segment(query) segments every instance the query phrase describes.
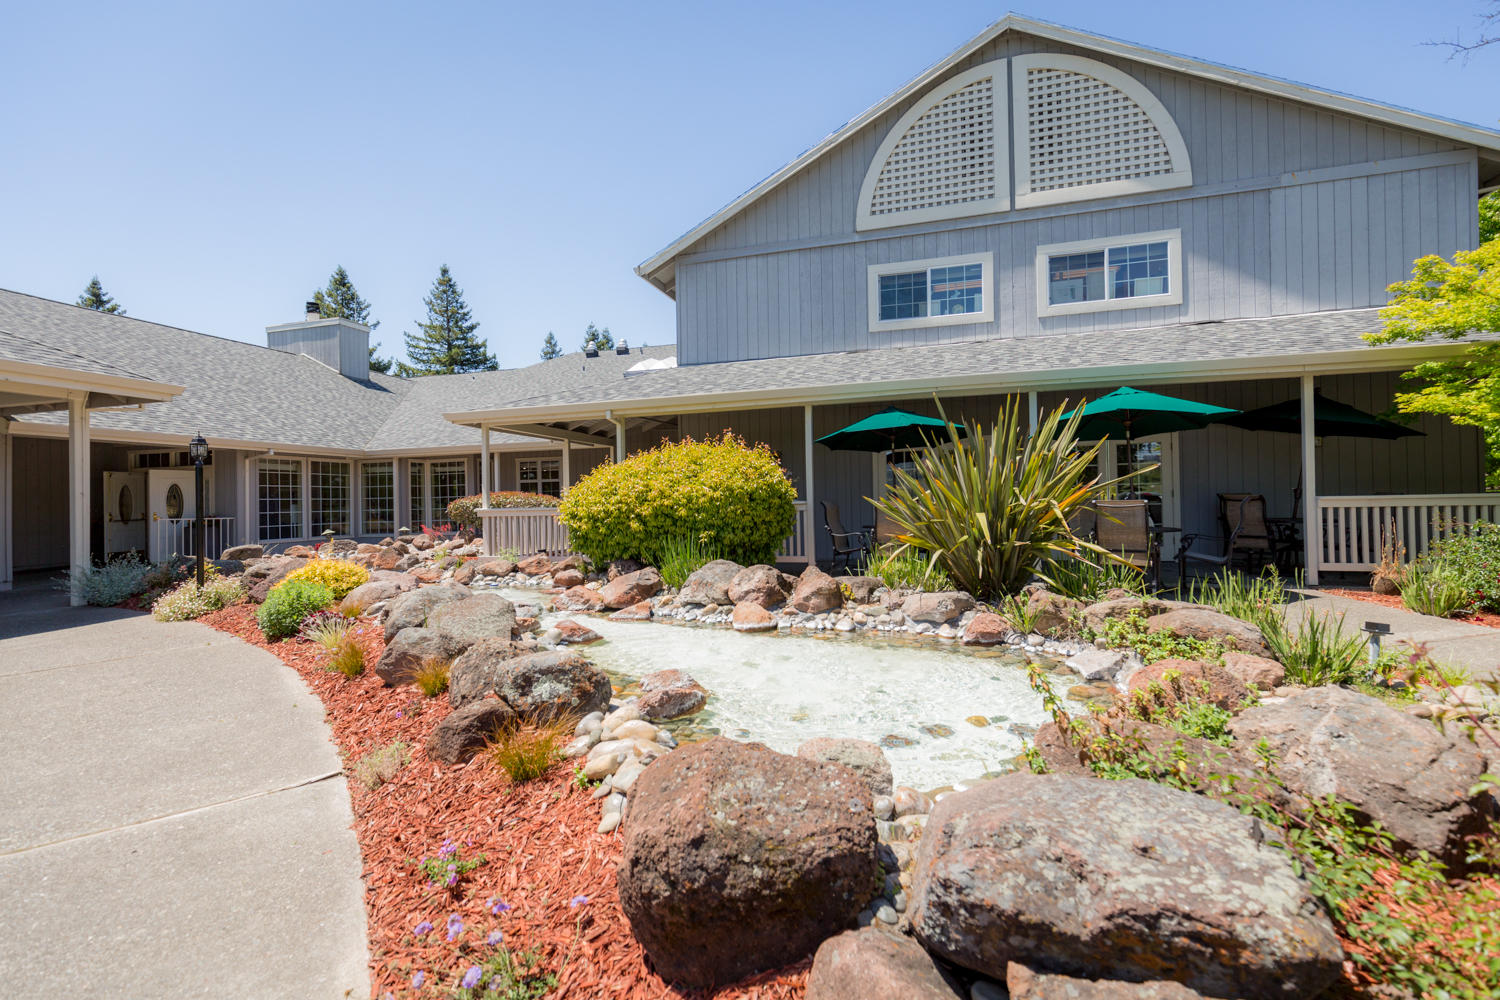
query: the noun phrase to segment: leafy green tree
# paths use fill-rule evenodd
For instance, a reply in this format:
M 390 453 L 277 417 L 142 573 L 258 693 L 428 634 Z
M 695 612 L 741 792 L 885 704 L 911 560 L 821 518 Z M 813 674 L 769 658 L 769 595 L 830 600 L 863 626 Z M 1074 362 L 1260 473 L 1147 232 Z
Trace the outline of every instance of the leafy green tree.
M 368 326 L 372 331 L 379 327 L 379 321 L 369 321 L 370 304 L 360 296 L 344 268 L 340 264 L 333 272 L 326 287 L 314 291 L 312 300 L 317 307 L 320 315 L 326 318 L 344 318 Z M 393 359 L 378 357 L 375 345 L 369 349 L 369 365 L 371 370 L 387 374 L 391 371 Z
M 78 305 L 98 311 L 123 316 L 127 315 L 125 310 L 108 295 L 104 291 L 99 277 L 95 274 L 77 300 Z
M 540 356 L 542 360 L 550 360 L 560 357 L 563 353 L 559 345 L 553 332 L 549 331 L 544 341 Z
M 426 322 L 417 322 L 418 332 L 404 334 L 406 351 L 411 363 L 397 362 L 398 372 L 404 376 L 497 370 L 496 358 L 487 352 L 487 342 L 475 336 L 479 323 L 472 320 L 471 313 L 464 300 L 463 293 L 444 263 L 428 297 L 423 298 L 428 314 Z
M 585 351 L 594 348 L 603 351 L 613 350 L 616 344 L 607 326 L 601 331 L 591 323 L 586 328 L 581 349 Z
M 1479 239 L 1481 244 L 1500 238 L 1500 191 L 1494 191 L 1481 198 L 1478 203 L 1479 217 Z
M 1365 335 L 1370 343 L 1419 342 L 1435 339 L 1454 341 L 1481 335 L 1500 333 L 1500 239 L 1492 239 L 1473 251 L 1458 251 L 1451 262 L 1434 254 L 1415 260 L 1411 279 L 1390 285 L 1391 301 L 1382 311 L 1383 331 Z M 1464 354 L 1420 363 L 1402 377 L 1421 383 L 1421 388 L 1397 394 L 1396 404 L 1403 412 L 1445 414 L 1455 423 L 1480 427 L 1484 431 L 1489 448 L 1489 484 L 1500 489 L 1500 340 L 1472 341 Z

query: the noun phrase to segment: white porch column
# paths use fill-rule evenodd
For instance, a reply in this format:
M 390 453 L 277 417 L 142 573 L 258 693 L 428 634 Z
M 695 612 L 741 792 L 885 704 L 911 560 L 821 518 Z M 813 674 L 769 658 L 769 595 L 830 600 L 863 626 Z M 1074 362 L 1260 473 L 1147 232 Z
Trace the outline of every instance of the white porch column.
M 481 491 L 481 498 L 480 509 L 488 509 L 492 490 L 491 481 L 492 472 L 490 427 L 487 423 L 480 426 L 481 438 L 481 470 L 480 475 Z
M 1321 527 L 1318 508 L 1317 486 L 1314 375 L 1304 374 L 1301 378 L 1301 456 L 1303 491 L 1303 528 L 1305 551 L 1306 582 L 1310 585 L 1319 584 L 1319 561 L 1322 550 Z
M 1028 428 L 1028 433 L 1034 433 L 1037 427 L 1039 416 L 1039 409 L 1038 392 L 1034 390 L 1028 392 L 1028 417 L 1029 421 Z
M 606 417 L 613 425 L 615 429 L 615 462 L 623 462 L 626 457 L 626 429 L 624 420 L 614 417 L 612 411 L 606 411 Z
M 567 495 L 570 486 L 571 478 L 570 458 L 571 450 L 571 442 L 565 438 L 561 442 L 560 475 L 560 491 L 563 496 Z
M 0 416 L 0 591 L 11 589 L 13 581 L 13 527 L 12 510 L 13 502 L 12 479 L 12 437 L 10 433 L 10 418 Z
M 69 602 L 74 606 L 82 606 L 85 602 L 77 582 L 91 564 L 90 541 L 90 452 L 89 419 L 86 393 L 80 393 L 69 397 L 69 440 L 68 444 L 70 569 L 75 582 Z
M 805 457 L 804 480 L 804 509 L 802 526 L 807 563 L 813 566 L 816 562 L 816 548 L 817 536 L 813 529 L 814 517 L 815 492 L 813 406 L 809 404 L 804 404 L 804 439 Z

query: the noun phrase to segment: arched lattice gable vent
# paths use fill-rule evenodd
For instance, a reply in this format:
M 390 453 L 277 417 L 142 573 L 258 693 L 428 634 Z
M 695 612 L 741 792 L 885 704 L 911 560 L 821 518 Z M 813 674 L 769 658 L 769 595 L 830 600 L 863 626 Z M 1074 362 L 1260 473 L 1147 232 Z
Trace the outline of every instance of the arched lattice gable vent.
M 1007 109 L 1007 73 L 1004 59 L 976 66 L 945 81 L 910 109 L 892 128 L 874 156 L 861 188 L 855 228 L 862 230 L 955 218 L 1009 209 L 1009 179 Z
M 1186 147 L 1173 119 L 1148 88 L 1130 75 L 1096 60 L 1061 54 L 1031 54 L 1012 58 L 1017 208 L 1190 186 L 1191 171 Z

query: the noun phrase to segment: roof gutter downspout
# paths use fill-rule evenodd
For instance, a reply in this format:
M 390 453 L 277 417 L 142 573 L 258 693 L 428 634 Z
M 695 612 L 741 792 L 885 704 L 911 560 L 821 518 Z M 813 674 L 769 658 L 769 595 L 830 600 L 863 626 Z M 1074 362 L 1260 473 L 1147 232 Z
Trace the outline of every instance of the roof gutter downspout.
M 615 429 L 615 462 L 624 462 L 626 455 L 626 428 L 623 420 L 615 417 L 612 409 L 607 409 L 605 415 L 606 419 L 612 423 Z

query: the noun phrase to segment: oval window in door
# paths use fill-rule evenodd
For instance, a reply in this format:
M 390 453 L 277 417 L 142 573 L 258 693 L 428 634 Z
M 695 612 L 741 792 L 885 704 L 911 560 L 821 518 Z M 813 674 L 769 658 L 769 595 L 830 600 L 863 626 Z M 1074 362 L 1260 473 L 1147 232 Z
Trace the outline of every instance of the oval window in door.
M 122 485 L 119 492 L 117 504 L 118 508 L 118 515 L 121 522 L 129 523 L 133 518 L 133 495 L 128 485 Z
M 167 492 L 165 502 L 167 517 L 171 519 L 181 518 L 183 514 L 184 502 L 183 494 L 179 485 L 172 483 Z

